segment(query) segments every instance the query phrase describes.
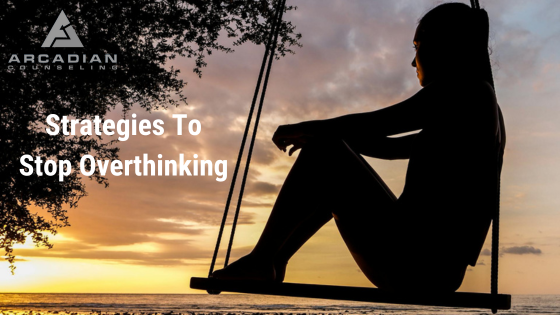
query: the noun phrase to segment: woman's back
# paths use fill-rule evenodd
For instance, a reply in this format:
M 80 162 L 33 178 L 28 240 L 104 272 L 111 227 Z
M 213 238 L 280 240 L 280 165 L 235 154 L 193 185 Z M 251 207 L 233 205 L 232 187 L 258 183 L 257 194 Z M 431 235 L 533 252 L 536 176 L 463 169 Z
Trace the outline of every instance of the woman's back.
M 433 106 L 425 106 L 434 109 L 425 115 L 426 123 L 414 142 L 407 171 L 405 187 L 399 201 L 408 209 L 411 220 L 423 231 L 422 236 L 430 240 L 436 240 L 447 247 L 447 255 L 456 255 L 470 264 L 474 264 L 481 248 L 480 239 L 485 237 L 488 230 L 497 194 L 497 159 L 499 152 L 498 146 L 499 110 L 492 88 L 486 82 L 464 83 L 436 83 L 428 88 L 438 89 Z

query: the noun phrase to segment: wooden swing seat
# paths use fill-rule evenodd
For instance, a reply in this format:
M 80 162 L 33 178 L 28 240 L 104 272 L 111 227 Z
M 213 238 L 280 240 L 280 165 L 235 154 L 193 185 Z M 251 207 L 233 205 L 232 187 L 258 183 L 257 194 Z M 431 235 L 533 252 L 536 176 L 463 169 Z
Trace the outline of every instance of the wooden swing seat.
M 261 281 L 227 280 L 193 277 L 190 282 L 190 288 L 204 290 L 215 293 L 224 292 L 229 292 L 297 297 L 341 300 L 365 302 L 432 306 L 507 310 L 511 308 L 511 295 L 504 294 L 470 293 L 463 292 L 447 293 L 425 293 L 420 287 L 414 291 L 403 293 L 396 293 L 384 291 L 376 288 L 343 286 L 269 282 Z

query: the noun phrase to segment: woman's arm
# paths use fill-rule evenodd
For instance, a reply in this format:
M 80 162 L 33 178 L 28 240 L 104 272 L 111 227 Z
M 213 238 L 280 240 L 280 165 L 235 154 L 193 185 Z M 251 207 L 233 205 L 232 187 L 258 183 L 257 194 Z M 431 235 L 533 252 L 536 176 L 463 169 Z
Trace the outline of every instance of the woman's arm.
M 371 112 L 352 114 L 324 120 L 305 121 L 297 124 L 280 126 L 273 137 L 273 141 L 281 150 L 286 151 L 287 146 L 293 145 L 290 151 L 290 155 L 305 144 L 308 139 L 316 137 L 343 139 L 354 148 L 360 148 L 361 153 L 367 155 L 367 151 L 380 156 L 384 154 L 380 150 L 384 147 L 400 153 L 398 154 L 387 153 L 386 156 L 403 156 L 402 152 L 408 149 L 412 137 L 401 140 L 397 138 L 387 138 L 387 136 L 423 129 L 427 120 L 438 114 L 435 109 L 438 102 L 437 92 L 438 88 L 435 84 L 430 84 L 408 99 L 392 106 Z
M 315 132 L 326 135 L 336 135 L 341 136 L 346 139 L 355 138 L 367 139 L 368 137 L 387 136 L 418 130 L 423 128 L 426 121 L 426 117 L 432 116 L 437 103 L 438 96 L 436 84 L 431 84 L 421 90 L 411 97 L 404 101 L 382 109 L 370 112 L 351 114 L 321 121 L 314 126 L 310 123 L 309 127 L 316 128 Z

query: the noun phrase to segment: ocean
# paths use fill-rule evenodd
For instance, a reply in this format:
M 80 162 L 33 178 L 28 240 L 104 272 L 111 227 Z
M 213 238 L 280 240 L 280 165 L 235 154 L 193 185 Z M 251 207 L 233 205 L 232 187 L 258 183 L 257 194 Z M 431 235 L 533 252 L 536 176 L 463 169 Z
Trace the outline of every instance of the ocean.
M 247 314 L 253 315 L 262 314 L 272 315 L 293 314 L 299 315 L 308 314 L 316 315 L 395 314 L 491 314 L 490 310 L 416 306 L 368 303 L 255 295 L 224 294 L 220 295 L 192 294 L 34 294 L 5 293 L 0 295 L 0 315 L 50 314 L 69 315 L 87 314 L 138 315 L 173 315 L 222 314 L 226 315 Z M 499 314 L 560 314 L 560 295 L 513 295 L 512 300 L 512 309 L 508 311 L 500 311 Z

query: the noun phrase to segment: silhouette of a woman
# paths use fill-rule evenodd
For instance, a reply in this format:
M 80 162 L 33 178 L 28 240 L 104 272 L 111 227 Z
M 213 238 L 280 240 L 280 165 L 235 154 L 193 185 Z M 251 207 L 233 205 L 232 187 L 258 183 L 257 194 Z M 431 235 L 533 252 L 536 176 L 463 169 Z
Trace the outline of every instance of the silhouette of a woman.
M 326 223 L 333 218 L 356 263 L 371 282 L 381 289 L 397 291 L 410 289 L 420 283 L 425 290 L 442 291 L 455 291 L 462 283 L 467 266 L 475 264 L 489 228 L 496 197 L 496 162 L 499 150 L 499 135 L 504 133 L 500 110 L 495 97 L 488 53 L 488 17 L 486 12 L 458 3 L 447 3 L 434 8 L 420 20 L 413 40 L 416 54 L 412 62 L 423 89 L 405 101 L 377 111 L 353 114 L 326 120 L 311 121 L 279 126 L 272 140 L 280 150 L 292 152 L 302 149 L 282 187 L 261 237 L 252 252 L 225 268 L 214 272 L 213 277 L 223 279 L 237 279 L 283 281 L 287 263 L 297 250 Z M 409 159 L 405 187 L 398 199 L 361 155 L 385 159 Z M 388 136 L 421 130 L 417 133 L 399 137 Z

